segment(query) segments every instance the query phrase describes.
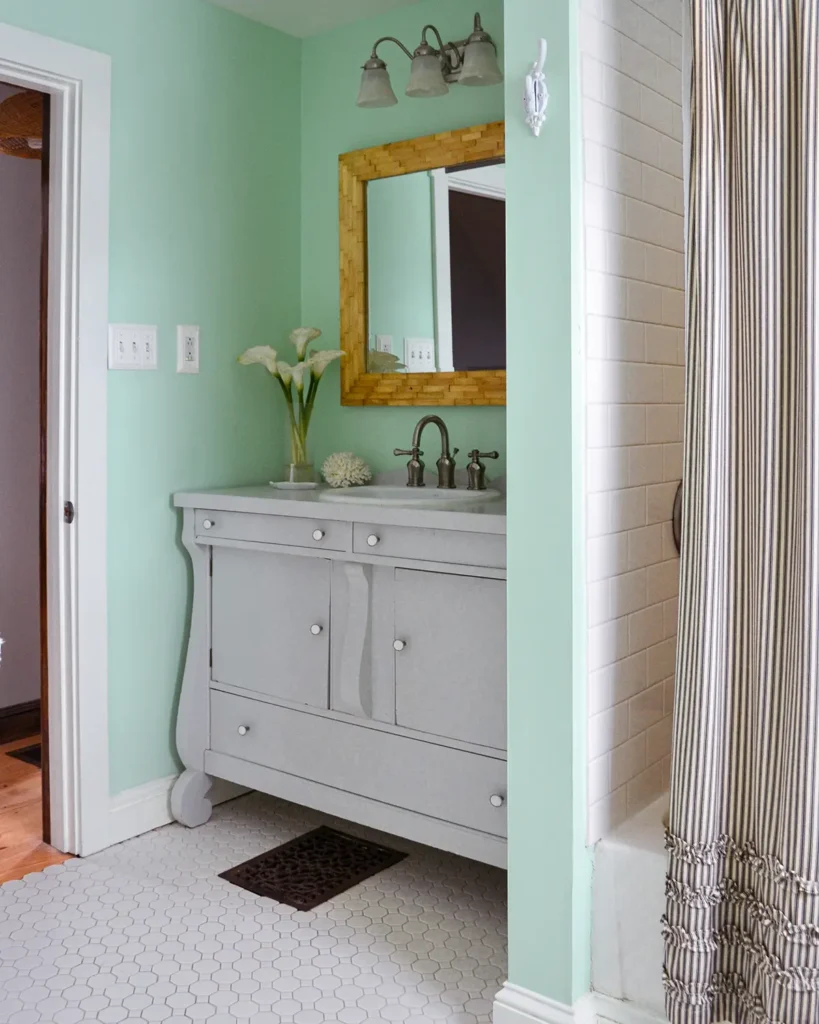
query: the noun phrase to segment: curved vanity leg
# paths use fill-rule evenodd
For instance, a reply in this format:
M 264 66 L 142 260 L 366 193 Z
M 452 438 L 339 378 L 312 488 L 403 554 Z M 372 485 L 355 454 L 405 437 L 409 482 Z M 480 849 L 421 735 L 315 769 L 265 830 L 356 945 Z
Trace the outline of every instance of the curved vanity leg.
M 182 540 L 191 558 L 194 580 L 193 605 L 186 660 L 177 718 L 176 739 L 177 750 L 185 769 L 173 787 L 171 798 L 171 812 L 176 820 L 189 827 L 196 827 L 208 821 L 212 812 L 212 804 L 208 796 L 213 779 L 204 772 L 205 752 L 209 746 L 210 626 L 210 547 L 198 544 L 195 534 L 195 510 L 185 508 Z
M 207 822 L 212 815 L 212 804 L 208 797 L 213 780 L 203 772 L 192 769 L 186 769 L 177 780 L 173 787 L 171 795 L 171 811 L 175 820 L 184 825 L 191 828 L 197 827 Z

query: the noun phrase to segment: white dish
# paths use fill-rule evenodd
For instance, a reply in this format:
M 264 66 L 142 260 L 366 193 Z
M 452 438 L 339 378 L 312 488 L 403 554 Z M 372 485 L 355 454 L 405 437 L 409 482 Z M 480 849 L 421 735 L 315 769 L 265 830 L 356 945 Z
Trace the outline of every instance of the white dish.
M 318 482 L 302 482 L 280 481 L 270 481 L 270 486 L 277 489 L 288 490 L 310 490 L 318 488 Z

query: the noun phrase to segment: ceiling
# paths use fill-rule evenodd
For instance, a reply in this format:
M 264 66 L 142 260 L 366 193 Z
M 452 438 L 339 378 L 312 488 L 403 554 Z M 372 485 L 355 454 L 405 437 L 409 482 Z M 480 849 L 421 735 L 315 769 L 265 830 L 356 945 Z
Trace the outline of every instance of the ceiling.
M 211 0 L 216 4 L 251 19 L 264 23 L 290 35 L 303 38 L 328 31 L 345 24 L 387 12 L 419 0 Z

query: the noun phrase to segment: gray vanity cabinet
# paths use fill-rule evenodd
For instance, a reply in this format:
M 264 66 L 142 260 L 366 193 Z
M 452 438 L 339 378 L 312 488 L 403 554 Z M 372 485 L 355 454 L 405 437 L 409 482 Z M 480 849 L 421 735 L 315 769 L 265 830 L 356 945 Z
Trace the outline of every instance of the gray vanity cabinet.
M 212 558 L 212 681 L 232 685 L 270 696 L 318 708 L 327 708 L 329 703 L 330 561 L 323 559 L 307 559 L 296 556 L 227 547 L 214 547 Z
M 209 791 L 214 778 L 259 790 L 498 866 L 505 863 L 506 809 L 506 736 L 505 519 L 502 508 L 481 514 L 332 505 L 309 495 L 274 496 L 264 487 L 176 496 L 185 513 L 183 539 L 194 568 L 193 610 L 177 727 L 177 748 L 186 768 L 172 790 L 172 814 L 187 826 L 202 824 L 212 812 Z
M 396 724 L 413 730 L 502 750 L 506 749 L 506 717 L 505 580 L 427 572 L 397 568 L 395 572 L 395 633 L 400 649 L 395 651 L 395 686 Z

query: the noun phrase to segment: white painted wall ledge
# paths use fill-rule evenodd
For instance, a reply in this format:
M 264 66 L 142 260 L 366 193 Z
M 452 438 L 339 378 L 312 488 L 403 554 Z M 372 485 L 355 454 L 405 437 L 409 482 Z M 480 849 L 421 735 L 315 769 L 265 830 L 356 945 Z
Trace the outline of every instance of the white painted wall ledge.
M 493 1024 L 667 1024 L 667 1019 L 639 1007 L 635 1004 L 621 1001 L 596 993 L 588 993 L 572 1006 L 554 1001 L 524 988 L 507 982 L 495 1000 Z

